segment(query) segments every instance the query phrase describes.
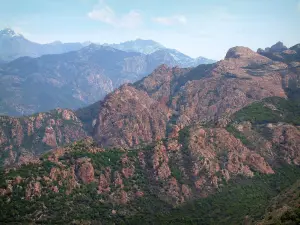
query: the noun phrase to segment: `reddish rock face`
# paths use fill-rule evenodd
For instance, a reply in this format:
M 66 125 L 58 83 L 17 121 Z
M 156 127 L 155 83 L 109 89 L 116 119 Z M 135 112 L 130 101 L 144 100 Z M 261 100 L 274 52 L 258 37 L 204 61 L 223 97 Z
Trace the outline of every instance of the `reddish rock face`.
M 295 165 L 300 165 L 300 153 L 299 149 L 300 143 L 300 133 L 299 128 L 296 127 L 291 125 L 285 124 L 274 124 L 274 126 L 272 126 L 271 130 L 273 134 L 272 142 L 280 146 L 279 150 L 280 149 L 282 154 L 284 158 L 287 162 L 297 164 Z
M 238 126 L 242 129 L 240 131 L 245 134 L 249 141 L 254 141 L 254 138 L 256 138 L 256 147 L 255 151 L 259 153 L 266 158 L 270 160 L 277 160 L 281 158 L 288 163 L 293 164 L 300 165 L 300 154 L 299 150 L 300 142 L 300 132 L 298 127 L 290 124 L 281 123 L 265 124 L 264 128 L 268 130 L 269 138 L 263 137 L 255 131 L 255 127 L 248 124 L 243 123 Z M 252 157 L 247 160 L 254 161 L 260 161 L 261 158 Z M 274 152 L 273 145 L 277 146 L 277 152 Z
M 17 118 L 2 116 L 0 116 L 0 144 L 2 148 L 0 150 L 0 157 L 6 158 L 4 166 L 8 166 L 12 164 L 27 164 L 31 162 L 35 162 L 35 154 L 43 153 L 45 151 L 70 142 L 85 138 L 87 135 L 83 128 L 83 125 L 71 110 L 64 110 L 59 109 L 46 113 L 40 113 L 36 115 L 25 117 Z M 22 156 L 20 157 L 13 157 L 17 154 Z M 33 140 L 28 143 L 28 139 Z M 9 154 L 5 153 L 9 150 Z
M 51 188 L 53 192 L 58 193 L 59 191 L 58 187 L 56 186 L 54 186 Z
M 115 187 L 118 187 L 122 189 L 124 188 L 123 180 L 120 173 L 117 171 L 114 173 L 114 183 Z
M 125 178 L 129 179 L 128 178 L 133 176 L 134 172 L 134 167 L 127 167 L 129 168 L 124 168 L 122 169 L 122 173 L 125 177 Z
M 27 185 L 25 196 L 27 200 L 29 200 L 33 197 L 35 196 L 39 197 L 41 194 L 41 186 L 40 182 L 31 182 Z
M 45 133 L 44 137 L 42 141 L 47 145 L 53 147 L 53 148 L 57 146 L 56 137 L 56 135 L 54 129 L 51 127 L 46 127 L 45 132 Z
M 99 180 L 98 190 L 98 194 L 105 193 L 106 193 L 110 192 L 111 188 L 110 190 L 110 181 L 111 183 L 110 179 L 103 174 L 101 174 Z
M 221 127 L 227 126 L 231 115 L 252 102 L 272 96 L 286 97 L 283 85 L 285 79 L 293 74 L 287 70 L 288 66 L 281 62 L 275 62 L 245 47 L 236 47 L 229 50 L 225 59 L 213 65 L 201 65 L 194 69 L 170 68 L 164 65 L 155 70 L 152 74 L 133 85 L 125 85 L 111 94 L 102 102 L 96 125 L 95 139 L 104 146 L 132 147 L 137 146 L 144 142 L 149 143 L 165 137 L 170 122 L 177 125 L 170 131 L 170 137 L 176 137 L 176 130 L 195 123 L 203 123 L 212 122 Z M 177 149 L 174 145 L 170 149 Z
M 130 147 L 139 145 L 141 140 L 149 142 L 155 140 L 163 138 L 165 134 L 166 121 L 168 120 L 167 115 L 167 107 L 161 107 L 158 102 L 152 99 L 147 93 L 140 91 L 129 85 L 125 85 L 109 96 L 108 95 L 101 108 L 98 118 L 98 125 L 96 131 L 95 137 L 103 146 Z
M 0 190 L 0 195 L 8 195 L 14 190 L 12 185 L 17 185 L 23 182 L 28 182 L 24 197 L 29 200 L 34 197 L 38 197 L 49 192 L 60 193 L 67 188 L 66 194 L 71 194 L 74 189 L 80 185 L 84 185 L 94 182 L 98 187 L 98 194 L 102 196 L 100 201 L 116 204 L 127 204 L 139 198 L 143 198 L 151 190 L 160 199 L 173 205 L 178 205 L 197 198 L 207 196 L 223 186 L 228 181 L 235 178 L 239 175 L 252 177 L 256 171 L 265 174 L 271 174 L 275 172 L 268 163 L 265 158 L 269 160 L 268 154 L 262 155 L 259 150 L 247 148 L 243 143 L 224 128 L 206 128 L 199 125 L 190 127 L 186 132 L 185 140 L 176 152 L 167 149 L 169 140 L 156 142 L 156 145 L 145 150 L 141 148 L 134 149 L 139 152 L 132 155 L 127 150 L 119 151 L 119 158 L 113 163 L 109 166 L 101 167 L 98 163 L 94 165 L 95 161 L 85 157 L 75 159 L 70 157 L 72 150 L 72 146 L 59 149 L 49 152 L 48 160 L 55 164 L 48 175 L 31 179 L 17 177 L 12 181 L 7 181 L 7 188 Z M 279 149 L 285 154 L 284 160 L 290 163 L 297 163 L 298 157 L 296 147 L 299 133 L 294 126 L 282 124 L 266 124 L 272 131 L 272 142 L 285 146 Z M 98 151 L 94 144 L 89 139 L 84 142 L 79 142 L 82 149 L 90 154 L 105 154 L 102 150 Z M 248 123 L 237 124 L 240 131 L 249 133 L 252 128 Z M 272 154 L 276 156 L 278 150 L 271 148 Z M 181 141 L 182 132 L 179 139 L 173 138 L 171 140 Z M 115 162 L 120 163 L 117 167 Z M 142 183 L 136 181 L 144 180 Z
M 89 162 L 87 161 L 79 165 L 79 170 L 78 174 L 80 179 L 81 179 L 84 184 L 87 184 L 92 182 L 93 180 L 94 182 L 94 168 L 92 164 Z
M 145 194 L 141 191 L 137 191 L 135 195 L 138 197 L 143 197 L 144 195 Z

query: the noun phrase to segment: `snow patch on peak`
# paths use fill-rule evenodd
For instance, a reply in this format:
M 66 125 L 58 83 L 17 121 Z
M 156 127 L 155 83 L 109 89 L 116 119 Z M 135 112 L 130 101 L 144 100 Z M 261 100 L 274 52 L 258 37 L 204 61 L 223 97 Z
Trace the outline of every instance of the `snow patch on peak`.
M 0 36 L 17 37 L 23 37 L 21 34 L 17 33 L 13 30 L 9 28 L 4 28 L 6 29 L 0 30 Z

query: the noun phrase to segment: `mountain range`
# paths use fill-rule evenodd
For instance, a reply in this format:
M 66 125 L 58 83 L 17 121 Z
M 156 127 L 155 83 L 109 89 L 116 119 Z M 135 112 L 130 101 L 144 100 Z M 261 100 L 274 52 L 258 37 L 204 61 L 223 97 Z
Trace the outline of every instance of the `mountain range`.
M 176 65 L 182 67 L 193 67 L 197 66 L 201 64 L 210 64 L 216 62 L 215 60 L 208 59 L 203 57 L 193 58 L 186 55 L 174 49 L 170 49 L 165 47 L 159 43 L 155 42 L 156 41 L 148 40 L 137 39 L 133 41 L 129 41 L 118 44 L 105 44 L 106 46 L 110 46 L 117 49 L 124 51 L 131 52 L 138 52 L 149 55 L 150 54 L 164 56 L 165 59 L 169 58 L 169 60 L 174 62 L 170 66 L 174 66 Z
M 287 49 L 279 42 L 270 48 L 255 52 L 248 48 L 239 46 L 229 49 L 224 59 L 213 64 L 201 65 L 194 68 L 182 68 L 165 65 L 157 66 L 150 75 L 140 78 L 136 82 L 124 84 L 107 95 L 100 101 L 75 111 L 59 109 L 20 118 L 5 116 L 0 117 L 0 144 L 2 164 L 5 168 L 0 177 L 0 202 L 1 208 L 0 221 L 9 222 L 96 224 L 140 224 L 142 220 L 146 224 L 298 224 L 299 215 L 300 136 L 299 127 L 300 123 L 299 86 L 300 75 L 299 44 Z M 81 59 L 90 52 L 87 62 L 103 62 L 116 52 L 133 57 L 146 56 L 140 53 L 130 53 L 107 46 L 91 46 L 81 49 L 76 57 Z M 65 57 L 72 61 L 75 53 L 66 53 Z M 99 49 L 106 51 L 102 59 L 98 54 Z M 107 63 L 113 75 L 115 65 Z
M 22 34 L 16 33 L 13 29 L 7 28 L 0 31 L 0 63 L 8 62 L 13 60 L 24 56 L 35 57 L 39 57 L 43 55 L 56 54 L 60 54 L 72 51 L 76 51 L 93 43 L 89 41 L 81 43 L 64 43 L 57 41 L 47 44 L 40 44 L 27 40 Z M 103 44 L 103 46 L 108 46 L 122 51 L 131 52 L 136 52 L 141 53 L 147 55 L 157 52 L 164 52 L 159 54 L 165 54 L 165 57 L 172 58 L 174 64 L 179 66 L 186 67 L 196 66 L 200 64 L 207 64 L 214 63 L 215 60 L 208 59 L 203 57 L 193 58 L 186 55 L 174 49 L 167 48 L 159 43 L 152 40 L 148 40 L 136 39 L 136 40 L 124 42 L 119 44 Z
M 7 28 L 0 31 L 0 62 L 8 62 L 23 56 L 38 57 L 47 54 L 58 54 L 78 50 L 84 46 L 80 43 L 63 43 L 59 42 L 59 41 L 47 44 L 39 44 L 28 40 L 22 35 L 17 33 L 11 29 Z
M 124 83 L 129 82 L 135 82 L 150 73 L 159 65 L 164 64 L 171 66 L 191 67 L 202 64 L 215 62 L 202 57 L 197 59 L 193 59 L 173 49 L 168 49 L 153 41 L 139 40 L 122 43 L 118 45 L 103 45 L 91 44 L 84 46 L 88 43 L 66 43 L 56 42 L 49 44 L 43 45 L 31 42 L 26 39 L 21 35 L 16 33 L 10 29 L 0 30 L 0 55 L 2 62 L 0 59 L 0 114 L 17 116 L 46 111 L 59 107 L 64 107 L 74 109 L 94 103 Z

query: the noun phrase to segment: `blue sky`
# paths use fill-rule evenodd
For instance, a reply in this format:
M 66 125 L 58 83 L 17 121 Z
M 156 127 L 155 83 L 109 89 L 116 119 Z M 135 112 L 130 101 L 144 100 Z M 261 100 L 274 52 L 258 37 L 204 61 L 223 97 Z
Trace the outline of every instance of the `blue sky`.
M 283 41 L 288 47 L 300 42 L 300 0 L 25 0 L 0 0 L 0 28 L 10 27 L 21 33 L 27 38 L 36 42 L 45 43 L 57 40 L 65 42 L 89 41 L 101 43 L 117 43 L 138 38 L 155 40 L 168 47 L 177 49 L 193 57 L 202 56 L 215 59 L 222 59 L 230 47 L 241 45 L 249 47 L 254 50 L 260 47 L 267 47 L 278 41 Z

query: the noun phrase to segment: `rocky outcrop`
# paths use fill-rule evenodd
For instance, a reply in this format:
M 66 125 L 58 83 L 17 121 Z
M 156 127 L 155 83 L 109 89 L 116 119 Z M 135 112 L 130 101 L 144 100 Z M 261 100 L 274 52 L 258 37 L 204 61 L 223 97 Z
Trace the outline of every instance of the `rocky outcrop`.
M 35 161 L 35 156 L 52 148 L 73 142 L 74 141 L 85 138 L 87 135 L 83 128 L 83 124 L 82 123 L 71 110 L 56 109 L 47 113 L 41 113 L 27 117 L 16 118 L 4 116 L 0 117 L 0 147 L 1 145 L 0 155 L 5 161 L 5 167 L 14 163 L 27 164 Z
M 277 61 L 279 61 L 287 63 L 291 63 L 300 60 L 300 52 L 298 47 L 296 47 L 300 44 L 290 47 L 292 48 L 288 48 L 281 42 L 277 42 L 277 43 L 270 47 L 265 48 L 264 50 L 260 48 L 260 49 L 257 50 L 258 53 L 271 59 Z
M 274 126 L 272 126 L 271 130 L 273 134 L 272 141 L 274 144 L 278 145 L 280 150 L 283 157 L 287 162 L 292 163 L 298 165 L 300 165 L 300 154 L 299 150 L 300 140 L 300 132 L 298 127 L 287 124 L 277 124 Z
M 138 145 L 142 142 L 140 141 L 150 142 L 153 140 L 159 140 L 165 136 L 165 129 L 168 118 L 168 109 L 160 104 L 149 96 L 146 92 L 135 89 L 132 85 L 124 85 L 112 94 L 107 96 L 101 107 L 97 120 L 95 137 L 103 146 L 130 147 Z
M 265 50 L 261 49 L 258 49 L 258 53 L 259 53 L 262 54 L 260 53 L 271 52 L 273 53 L 278 52 L 282 52 L 288 50 L 288 49 L 283 43 L 279 41 L 280 42 L 278 42 L 270 47 L 271 48 L 265 48 Z
M 25 193 L 25 198 L 28 200 L 32 199 L 34 197 L 40 197 L 41 195 L 41 186 L 40 182 L 31 182 L 27 185 Z
M 288 163 L 299 165 L 298 145 L 299 132 L 295 126 L 282 123 L 274 124 L 267 124 L 259 125 L 261 129 L 265 126 L 272 131 L 267 133 L 272 136 L 265 137 L 261 134 L 262 139 L 258 140 L 259 146 L 253 148 L 242 142 L 241 136 L 231 132 L 221 127 L 207 127 L 195 124 L 181 129 L 175 125 L 167 138 L 156 142 L 149 146 L 136 147 L 134 150 L 120 149 L 105 150 L 99 147 L 89 138 L 66 147 L 53 150 L 40 159 L 40 163 L 30 168 L 32 174 L 24 177 L 17 176 L 11 180 L 5 180 L 6 187 L 0 189 L 0 194 L 8 198 L 12 195 L 18 186 L 26 186 L 24 197 L 29 201 L 52 194 L 57 195 L 65 194 L 71 196 L 84 196 L 78 191 L 88 191 L 102 204 L 111 204 L 115 206 L 134 207 L 136 203 L 140 207 L 139 202 L 149 199 L 150 197 L 174 206 L 179 206 L 195 199 L 208 196 L 220 190 L 231 181 L 239 182 L 242 177 L 252 178 L 256 173 L 265 174 L 276 174 L 276 160 L 283 160 Z M 247 121 L 238 123 L 234 122 L 230 125 L 250 140 L 258 135 L 255 125 Z M 263 148 L 261 143 L 270 143 L 268 149 Z M 177 143 L 176 149 L 168 147 L 171 143 Z M 17 167 L 12 174 L 18 174 Z M 124 212 L 117 210 L 115 214 Z
M 254 141 L 254 137 L 256 139 L 254 149 L 262 155 L 269 160 L 283 160 L 288 163 L 298 165 L 300 164 L 300 154 L 299 149 L 300 141 L 300 132 L 298 127 L 294 125 L 283 123 L 270 123 L 262 125 L 258 128 L 264 131 L 263 135 L 257 133 L 258 126 L 252 125 L 246 125 L 243 123 L 237 126 L 240 127 L 239 131 L 245 135 L 249 141 Z M 273 151 L 275 147 L 276 151 Z M 252 160 L 257 160 L 256 158 Z
M 245 47 L 235 47 L 230 49 L 226 55 L 225 59 L 213 65 L 201 65 L 194 69 L 169 68 L 165 65 L 160 66 L 151 75 L 132 85 L 125 85 L 111 94 L 100 104 L 99 113 L 95 127 L 95 139 L 104 146 L 132 147 L 137 146 L 144 142 L 149 143 L 165 137 L 171 127 L 175 124 L 180 128 L 197 123 L 214 123 L 221 127 L 225 127 L 228 123 L 232 114 L 251 103 L 268 97 L 275 96 L 286 98 L 286 94 L 284 84 L 287 76 L 293 76 L 288 70 L 288 65 L 281 62 L 275 62 Z M 174 143 L 169 148 L 177 149 L 176 144 Z
M 81 180 L 84 184 L 88 184 L 94 181 L 94 168 L 92 164 L 91 163 L 89 158 L 81 158 L 83 159 L 78 159 L 76 163 L 77 163 L 79 168 L 78 169 L 78 175 Z

